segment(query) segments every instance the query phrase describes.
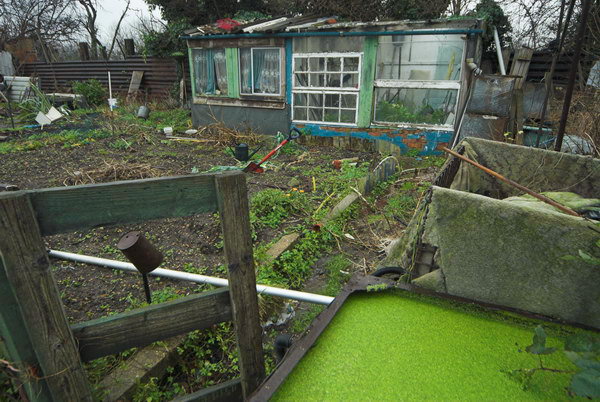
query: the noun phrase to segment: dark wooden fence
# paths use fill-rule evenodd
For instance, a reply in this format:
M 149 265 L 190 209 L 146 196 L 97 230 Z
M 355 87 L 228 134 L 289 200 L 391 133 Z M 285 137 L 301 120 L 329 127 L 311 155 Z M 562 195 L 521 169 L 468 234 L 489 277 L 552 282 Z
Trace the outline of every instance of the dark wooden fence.
M 35 76 L 39 78 L 43 92 L 58 92 L 70 90 L 72 83 L 76 81 L 84 81 L 90 79 L 97 79 L 108 89 L 108 74 L 110 70 L 113 92 L 119 94 L 127 94 L 133 71 L 143 71 L 144 75 L 140 87 L 140 91 L 153 98 L 166 96 L 174 88 L 179 86 L 178 71 L 183 69 L 183 76 L 186 81 L 187 93 L 190 94 L 190 83 L 189 64 L 187 58 L 179 59 L 170 58 L 166 59 L 153 57 L 146 58 L 139 56 L 133 56 L 126 59 L 105 61 L 101 60 L 79 61 L 74 61 L 51 63 L 40 62 L 34 63 L 25 63 L 19 73 L 26 76 Z
M 544 74 L 550 70 L 553 55 L 551 51 L 534 51 L 527 76 L 527 81 L 538 82 L 543 82 Z M 572 52 L 561 55 L 556 65 L 554 76 L 554 82 L 559 85 L 566 85 L 568 78 L 573 56 Z M 577 82 L 585 83 L 588 75 L 593 63 L 593 59 L 589 57 L 583 57 L 581 61 L 581 67 L 578 72 L 577 77 Z
M 20 377 L 30 401 L 92 401 L 92 393 L 81 362 L 116 353 L 132 347 L 142 346 L 193 330 L 208 328 L 218 323 L 233 320 L 239 352 L 240 380 L 201 391 L 198 398 L 224 397 L 228 400 L 239 400 L 250 395 L 258 386 L 265 375 L 249 217 L 249 210 L 245 174 L 239 171 L 234 173 L 195 175 L 38 190 L 0 193 L 0 335 L 12 363 L 19 368 Z M 51 270 L 43 236 L 114 224 L 136 223 L 149 220 L 193 215 L 219 210 L 220 214 L 229 281 L 228 288 L 188 296 L 180 299 L 69 326 Z

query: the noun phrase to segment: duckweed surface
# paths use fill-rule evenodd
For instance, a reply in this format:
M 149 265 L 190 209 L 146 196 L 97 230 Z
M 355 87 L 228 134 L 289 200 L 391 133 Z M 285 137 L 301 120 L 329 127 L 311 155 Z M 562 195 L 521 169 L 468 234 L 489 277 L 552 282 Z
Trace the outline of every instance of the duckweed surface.
M 350 297 L 311 349 L 299 363 L 275 395 L 273 400 L 325 400 L 329 401 L 386 400 L 571 400 L 566 390 L 571 376 L 566 373 L 536 372 L 528 389 L 503 371 L 539 367 L 539 359 L 523 350 L 531 343 L 533 331 L 538 322 L 503 313 L 485 311 L 479 307 L 460 305 L 452 302 L 400 292 L 358 293 Z M 548 336 L 547 346 L 561 347 L 569 329 L 543 323 Z M 545 367 L 574 370 L 575 368 L 562 352 L 542 357 Z

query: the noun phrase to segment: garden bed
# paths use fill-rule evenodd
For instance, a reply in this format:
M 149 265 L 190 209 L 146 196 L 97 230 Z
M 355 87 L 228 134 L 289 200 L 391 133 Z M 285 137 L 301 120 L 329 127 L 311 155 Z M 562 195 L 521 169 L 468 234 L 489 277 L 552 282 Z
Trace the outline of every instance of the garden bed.
M 333 206 L 357 187 L 360 179 L 376 166 L 383 157 L 375 153 L 349 151 L 333 147 L 320 147 L 291 144 L 267 164 L 265 174 L 247 175 L 258 283 L 304 290 L 335 296 L 352 272 L 371 272 L 384 254 L 383 250 L 389 241 L 401 233 L 441 160 L 437 158 L 402 158 L 399 165 L 406 172 L 379 186 L 363 200 L 359 200 L 340 218 L 314 230 Z M 237 165 L 226 149 L 232 140 L 248 142 L 254 147 L 263 144 L 263 148 L 253 159 L 258 160 L 277 142 L 250 132 L 222 132 L 218 124 L 195 135 L 195 141 L 176 141 L 167 139 L 161 130 L 165 126 L 173 126 L 179 135 L 191 126 L 188 112 L 180 109 L 164 109 L 152 104 L 153 112 L 148 120 L 135 119 L 136 106 L 128 106 L 111 113 L 104 109 L 76 111 L 73 115 L 45 129 L 6 130 L 7 141 L 0 143 L 0 183 L 9 183 L 27 189 L 184 174 L 207 171 L 216 166 Z M 214 214 L 163 220 L 134 225 L 96 228 L 82 232 L 46 237 L 47 248 L 125 261 L 116 244 L 121 235 L 129 230 L 139 230 L 165 254 L 163 268 L 224 277 L 225 273 L 219 220 Z M 82 264 L 53 260 L 53 270 L 69 320 L 72 324 L 128 310 L 145 304 L 140 276 Z M 185 349 L 167 381 L 155 379 L 141 386 L 138 397 L 153 395 L 168 398 L 234 377 L 236 372 L 235 344 L 228 324 L 214 330 L 191 334 L 185 342 Z M 151 277 L 154 303 L 205 290 L 209 287 Z M 294 322 L 268 328 L 266 340 L 282 331 L 301 332 L 320 309 L 304 304 L 292 303 L 298 317 Z M 301 233 L 300 242 L 277 261 L 270 261 L 266 254 L 269 247 L 284 235 L 292 232 Z M 131 351 L 120 355 L 96 360 L 87 365 L 94 384 L 112 368 L 131 355 Z M 283 302 L 261 297 L 264 319 L 277 318 Z M 331 161 L 349 157 L 358 157 L 357 165 L 345 163 L 340 170 L 333 169 Z M 267 361 L 271 368 L 274 360 L 268 357 Z

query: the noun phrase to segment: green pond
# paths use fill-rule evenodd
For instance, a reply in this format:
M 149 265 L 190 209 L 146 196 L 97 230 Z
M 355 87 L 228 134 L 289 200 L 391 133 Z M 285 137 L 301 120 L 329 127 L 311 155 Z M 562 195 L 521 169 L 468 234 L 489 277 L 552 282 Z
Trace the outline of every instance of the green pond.
M 571 400 L 566 390 L 571 376 L 567 374 L 540 371 L 535 373 L 528 389 L 523 391 L 522 383 L 510 377 L 505 371 L 539 367 L 539 358 L 524 351 L 525 347 L 532 343 L 533 330 L 540 323 L 503 312 L 492 312 L 479 307 L 416 295 L 401 291 L 376 293 L 357 293 L 349 297 L 329 325 L 275 394 L 273 400 L 305 401 L 310 400 L 336 401 L 393 400 L 511 400 Z M 548 335 L 547 347 L 563 347 L 565 335 L 573 332 L 572 328 L 542 323 Z M 574 371 L 575 367 L 560 351 L 542 358 L 545 367 Z

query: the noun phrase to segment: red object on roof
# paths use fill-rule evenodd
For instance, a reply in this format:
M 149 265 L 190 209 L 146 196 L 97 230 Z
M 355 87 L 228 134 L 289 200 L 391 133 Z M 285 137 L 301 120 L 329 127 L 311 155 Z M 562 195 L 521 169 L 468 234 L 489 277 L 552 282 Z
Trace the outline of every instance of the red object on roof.
M 238 26 L 241 25 L 239 22 L 230 18 L 223 18 L 225 19 L 220 19 L 216 21 L 216 23 L 217 27 L 224 30 L 229 31 Z

